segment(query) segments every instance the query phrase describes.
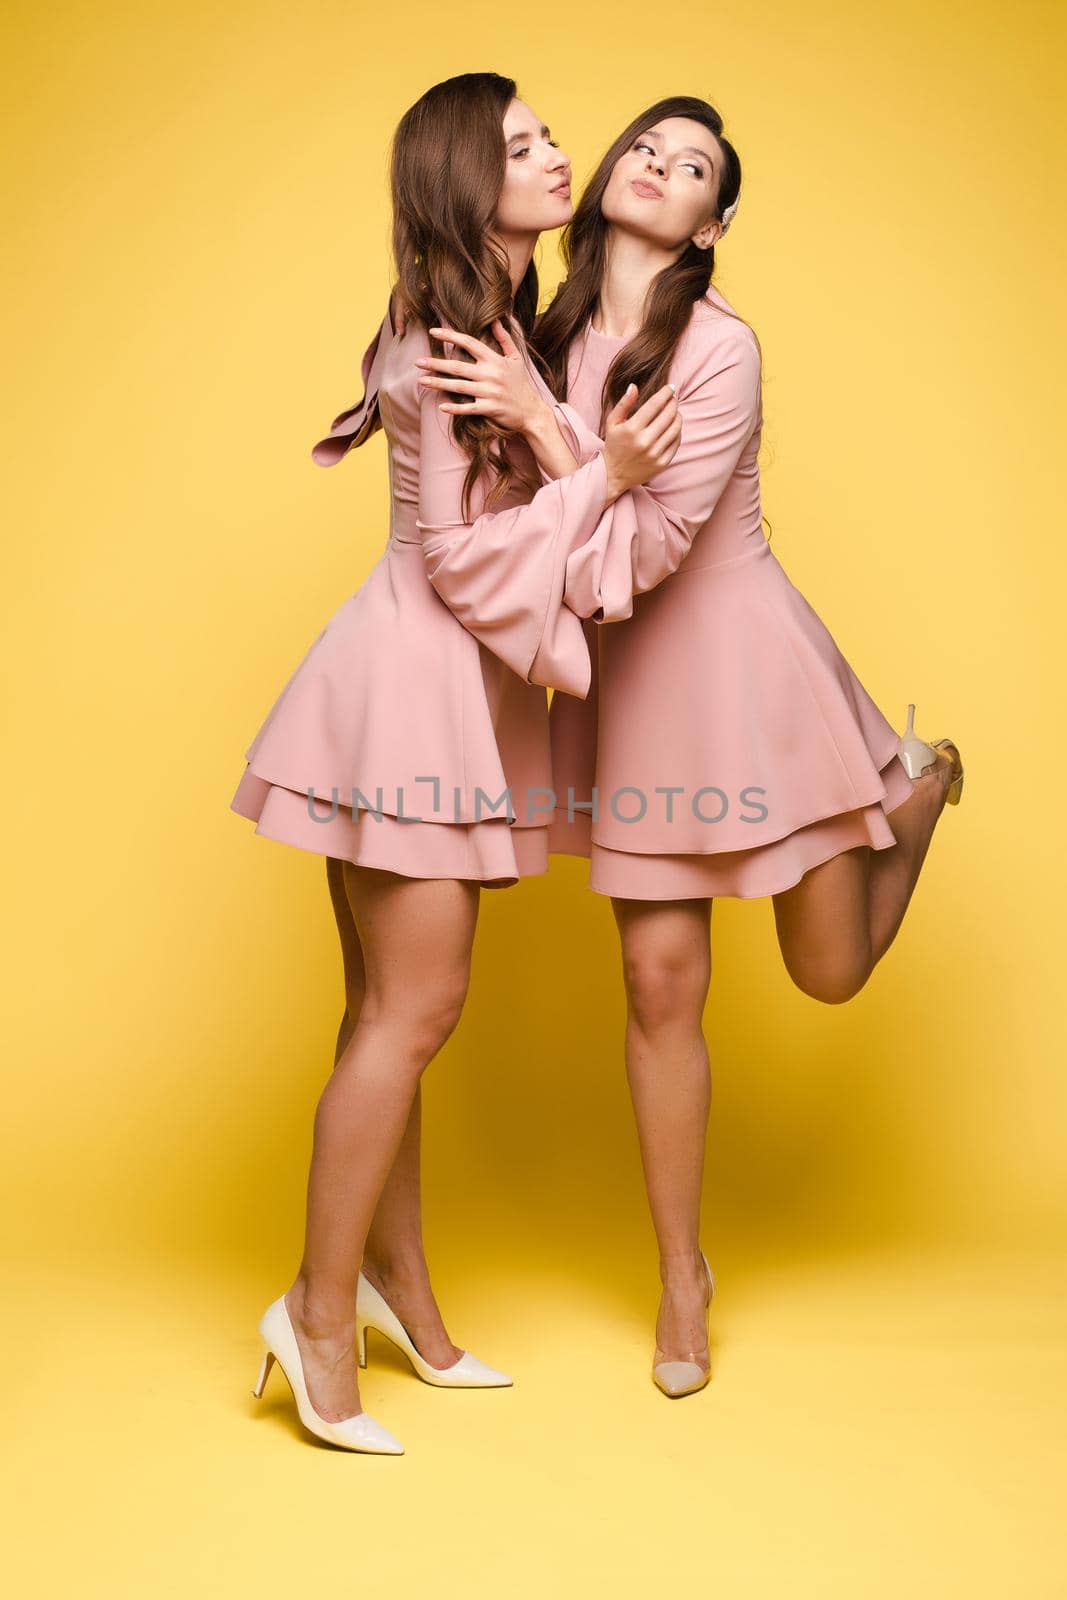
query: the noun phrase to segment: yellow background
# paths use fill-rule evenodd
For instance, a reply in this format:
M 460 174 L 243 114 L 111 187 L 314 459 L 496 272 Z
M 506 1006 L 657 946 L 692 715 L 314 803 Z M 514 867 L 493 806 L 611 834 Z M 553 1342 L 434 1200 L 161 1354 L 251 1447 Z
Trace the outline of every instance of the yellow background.
M 577 1596 L 593 1585 L 624 1595 L 1063 1595 L 1067 1583 L 1053 1525 L 1063 1417 L 1064 1062 L 1062 972 L 1063 345 L 1063 6 L 1035 3 L 556 5 L 30 3 L 6 7 L 5 489 L 7 1066 L 5 1076 L 6 1398 L 20 1594 Z M 313 1109 L 330 1064 L 343 995 L 323 859 L 265 841 L 227 808 L 252 734 L 322 622 L 366 576 L 385 544 L 383 439 L 325 474 L 309 448 L 359 392 L 358 363 L 390 286 L 387 148 L 398 117 L 433 81 L 475 68 L 508 72 L 570 153 L 579 186 L 624 121 L 661 94 L 696 93 L 720 106 L 746 174 L 739 217 L 719 251 L 717 283 L 759 333 L 764 353 L 764 491 L 775 551 L 889 717 L 959 741 L 969 773 L 962 807 L 945 814 L 903 931 L 863 994 L 844 1008 L 819 1007 L 788 984 L 768 902 L 717 904 L 707 1030 L 715 1072 L 704 1237 L 719 1279 L 710 1388 L 674 1406 L 648 1380 L 658 1279 L 622 1068 L 622 1000 L 612 913 L 575 860 L 484 901 L 468 1013 L 425 1081 L 426 1231 L 436 1290 L 455 1338 L 518 1376 L 513 1391 L 451 1394 L 425 1387 L 374 1339 L 363 1401 L 408 1447 L 400 1462 L 339 1454 L 308 1440 L 277 1373 L 257 1408 L 258 1314 L 290 1282 L 299 1252 Z M 558 280 L 555 239 L 539 252 L 546 290 Z

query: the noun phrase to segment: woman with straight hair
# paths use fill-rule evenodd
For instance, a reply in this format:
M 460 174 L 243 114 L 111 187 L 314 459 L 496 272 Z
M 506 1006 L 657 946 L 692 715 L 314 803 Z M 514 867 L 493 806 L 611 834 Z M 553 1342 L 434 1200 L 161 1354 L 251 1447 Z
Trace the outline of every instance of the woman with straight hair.
M 901 926 L 941 811 L 960 797 L 964 771 L 957 746 L 945 738 L 929 745 L 914 734 L 912 705 L 902 738 L 876 706 L 817 615 L 787 577 L 762 530 L 758 459 L 762 428 L 761 349 L 755 334 L 711 283 L 717 245 L 739 208 L 742 166 L 714 107 L 684 95 L 655 102 L 631 121 L 603 155 L 561 239 L 567 276 L 533 333 L 532 349 L 579 439 L 584 464 L 601 449 L 605 417 L 631 384 L 643 396 L 669 377 L 678 390 L 681 444 L 666 469 L 612 502 L 590 538 L 571 548 L 563 586 L 563 606 L 586 622 L 595 680 L 584 700 L 557 694 L 550 709 L 556 801 L 551 848 L 590 858 L 590 888 L 611 897 L 620 938 L 627 1006 L 626 1063 L 659 1257 L 662 1289 L 652 1370 L 655 1383 L 671 1398 L 702 1389 L 711 1373 L 706 1319 L 715 1279 L 700 1245 L 700 1206 L 711 1076 L 701 1022 L 711 975 L 710 918 L 714 897 L 771 897 L 786 970 L 805 994 L 834 1005 L 861 990 Z M 500 357 L 467 339 L 471 391 L 494 381 Z M 428 382 L 459 381 L 450 362 L 432 358 Z
M 596 461 L 577 471 L 575 437 L 547 387 L 530 388 L 524 344 L 538 304 L 533 249 L 541 231 L 564 224 L 571 215 L 569 162 L 507 77 L 476 72 L 435 85 L 404 115 L 395 134 L 391 169 L 396 282 L 386 315 L 362 360 L 363 398 L 338 416 L 312 457 L 331 466 L 381 428 L 388 440 L 391 512 L 386 550 L 364 583 L 331 617 L 289 679 L 246 753 L 247 765 L 230 805 L 267 837 L 323 855 L 343 953 L 346 994 L 333 1071 L 316 1109 L 303 1256 L 291 1286 L 263 1312 L 258 1398 L 275 1360 L 283 1368 L 305 1426 L 316 1436 L 350 1450 L 397 1455 L 403 1446 L 361 1407 L 356 1364 L 366 1364 L 368 1328 L 393 1339 L 427 1383 L 446 1387 L 501 1387 L 512 1380 L 451 1343 L 432 1292 L 420 1233 L 420 1076 L 457 1025 L 465 997 L 481 887 L 504 887 L 547 869 L 551 787 L 547 685 L 581 696 L 589 690 L 591 666 L 581 620 L 561 604 L 567 551 L 593 531 L 611 499 L 661 469 L 678 445 L 677 405 L 666 383 L 641 406 L 616 406 Z M 500 419 L 464 417 L 418 384 L 417 358 L 445 348 L 429 331 L 443 318 L 496 343 L 509 359 L 503 382 L 493 392 Z M 565 501 L 557 480 L 571 472 Z

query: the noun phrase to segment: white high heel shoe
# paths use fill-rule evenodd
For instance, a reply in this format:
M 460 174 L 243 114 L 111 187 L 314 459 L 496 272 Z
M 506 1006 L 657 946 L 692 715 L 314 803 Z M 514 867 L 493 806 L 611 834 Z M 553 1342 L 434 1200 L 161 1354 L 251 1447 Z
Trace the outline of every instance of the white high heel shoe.
M 357 1350 L 360 1368 L 367 1366 L 366 1342 L 367 1330 L 372 1328 L 392 1341 L 408 1358 L 416 1374 L 425 1381 L 435 1386 L 469 1388 L 511 1386 L 514 1381 L 511 1377 L 486 1365 L 466 1350 L 452 1366 L 444 1368 L 434 1367 L 422 1357 L 405 1329 L 382 1295 L 361 1272 L 358 1279 L 357 1292 Z
M 696 1392 L 706 1386 L 710 1378 L 710 1347 L 706 1338 L 704 1350 L 700 1352 L 690 1352 L 686 1359 L 661 1360 L 662 1351 L 657 1343 L 652 1371 L 653 1380 L 663 1393 L 669 1397 L 674 1398 Z M 708 1285 L 708 1295 L 706 1304 L 709 1308 L 715 1289 L 714 1274 L 702 1250 L 701 1254 Z
M 317 1437 L 350 1450 L 371 1453 L 396 1455 L 404 1453 L 404 1448 L 398 1440 L 365 1412 L 334 1422 L 327 1421 L 318 1414 L 310 1400 L 297 1341 L 283 1296 L 271 1304 L 260 1319 L 259 1329 L 264 1345 L 262 1364 L 253 1395 L 260 1399 L 273 1363 L 277 1361 L 292 1390 L 301 1422 Z
M 955 775 L 947 791 L 946 800 L 948 804 L 958 804 L 962 794 L 964 771 L 958 748 L 950 739 L 941 739 L 930 745 L 918 737 L 914 731 L 915 704 L 909 704 L 907 725 L 899 745 L 898 753 L 908 775 L 915 779 L 937 764 L 939 751 L 944 751 L 952 762 Z

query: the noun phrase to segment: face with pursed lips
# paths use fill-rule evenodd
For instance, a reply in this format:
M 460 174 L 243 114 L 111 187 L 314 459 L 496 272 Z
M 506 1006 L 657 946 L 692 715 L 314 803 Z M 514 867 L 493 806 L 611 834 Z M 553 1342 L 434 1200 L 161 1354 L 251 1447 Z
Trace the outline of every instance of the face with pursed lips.
M 506 147 L 505 178 L 497 205 L 496 228 L 503 234 L 528 234 L 561 227 L 572 219 L 573 211 L 570 188 L 571 171 L 569 158 L 550 136 L 550 130 L 524 101 L 513 99 L 503 117 L 503 131 Z
M 701 123 L 685 117 L 667 117 L 636 136 L 630 148 L 615 162 L 600 205 L 605 220 L 666 248 L 679 248 L 690 240 L 703 250 L 715 243 L 722 230 L 717 216 L 719 187 L 724 157 L 715 135 Z

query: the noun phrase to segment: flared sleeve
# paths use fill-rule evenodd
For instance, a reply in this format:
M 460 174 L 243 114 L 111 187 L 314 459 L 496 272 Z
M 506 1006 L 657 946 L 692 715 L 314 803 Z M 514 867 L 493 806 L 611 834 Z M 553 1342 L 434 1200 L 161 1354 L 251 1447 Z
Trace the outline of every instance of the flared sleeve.
M 589 651 L 581 621 L 563 602 L 568 555 L 594 533 L 608 503 L 606 469 L 599 449 L 571 475 L 547 482 L 527 502 L 489 513 L 481 509 L 489 490 L 483 473 L 471 495 L 472 520 L 462 519 L 462 492 L 470 459 L 453 436 L 451 414 L 439 410 L 437 390 L 425 389 L 421 397 L 418 525 L 426 571 L 433 588 L 465 628 L 527 682 L 560 689 L 581 699 L 588 694 L 591 678 Z
M 365 392 L 359 402 L 343 411 L 334 419 L 329 433 L 313 446 L 311 453 L 314 463 L 324 467 L 336 465 L 349 450 L 363 444 L 381 425 L 378 400 L 382 371 L 394 334 L 391 317 L 388 310 L 362 358 L 360 369 Z
M 670 463 L 645 484 L 625 492 L 606 508 L 590 538 L 568 554 L 564 584 L 564 603 L 578 616 L 598 622 L 626 621 L 633 613 L 633 596 L 651 589 L 678 569 L 697 534 L 710 517 L 760 419 L 760 359 L 758 343 L 745 324 L 725 330 L 698 324 L 686 357 L 671 370 L 678 373 L 678 399 L 682 430 L 678 448 Z M 577 458 L 584 461 L 604 444 L 573 408 L 564 404 L 559 408 Z

